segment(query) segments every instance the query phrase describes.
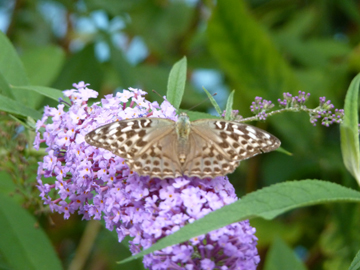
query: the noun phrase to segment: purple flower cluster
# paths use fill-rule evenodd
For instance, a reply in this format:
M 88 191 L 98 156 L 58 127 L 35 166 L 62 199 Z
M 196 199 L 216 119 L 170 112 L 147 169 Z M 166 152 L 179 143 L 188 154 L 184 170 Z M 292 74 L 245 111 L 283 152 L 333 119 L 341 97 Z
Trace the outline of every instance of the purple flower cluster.
M 294 97 L 289 93 L 283 93 L 283 100 L 279 99 L 278 100 L 279 103 L 281 107 L 288 108 L 290 107 L 295 108 L 306 108 L 304 105 L 310 96 L 310 93 L 306 93 L 302 91 L 298 91 L 298 96 L 294 96 Z
M 250 107 L 251 112 L 258 116 L 259 120 L 266 120 L 267 116 L 267 111 L 268 111 L 275 106 L 274 105 L 271 101 L 268 101 L 264 99 L 261 97 L 255 97 L 255 100 Z
M 336 123 L 339 124 L 342 122 L 344 115 L 344 110 L 342 109 L 335 109 L 333 113 L 334 106 L 329 99 L 327 102 L 325 97 L 320 97 L 319 100 L 319 106 L 313 110 L 310 114 L 310 122 L 315 126 L 319 118 L 320 120 L 321 118 L 321 124 L 327 127 L 328 127 L 332 124 Z
M 301 110 L 308 112 L 310 117 L 310 122 L 315 126 L 319 119 L 321 119 L 321 124 L 328 127 L 332 124 L 336 123 L 340 124 L 344 116 L 344 109 L 335 109 L 333 113 L 334 106 L 329 99 L 327 102 L 325 97 L 319 97 L 319 106 L 314 109 L 310 109 L 305 106 L 305 102 L 307 101 L 310 96 L 310 93 L 306 93 L 299 90 L 298 96 L 293 96 L 289 93 L 283 93 L 283 100 L 279 99 L 278 100 L 280 106 L 287 109 L 292 110 L 300 111 Z
M 243 118 L 241 117 L 243 116 L 239 115 L 239 110 L 232 110 L 230 116 L 230 120 L 239 120 Z M 226 115 L 226 110 L 225 109 L 221 115 L 224 119 Z
M 124 160 L 108 151 L 88 145 L 83 139 L 86 134 L 99 126 L 122 119 L 140 117 L 165 117 L 173 120 L 177 118 L 175 109 L 166 100 L 160 105 L 156 102 L 152 103 L 144 99 L 145 92 L 131 88 L 115 95 L 107 95 L 102 100 L 89 106 L 88 99 L 97 97 L 97 92 L 87 88 L 87 83 L 74 84 L 75 89 L 67 90 L 63 93 L 72 101 L 69 107 L 63 102 L 55 108 L 45 107 L 43 118 L 36 123 L 37 134 L 34 145 L 38 149 L 42 143 L 47 145 L 47 154 L 39 164 L 37 180 L 41 197 L 51 210 L 64 214 L 65 219 L 76 211 L 83 215 L 83 219 L 104 219 L 108 230 L 116 229 L 120 242 L 128 235 L 134 238 L 130 242 L 130 249 L 133 254 L 149 247 L 159 239 L 178 230 L 183 226 L 211 212 L 237 200 L 233 187 L 225 176 L 212 179 L 182 178 L 163 180 L 140 176 L 129 169 Z M 145 256 L 143 262 L 148 269 L 256 269 L 259 259 L 256 247 L 257 239 L 254 235 L 255 229 L 250 226 L 248 221 L 242 221 L 194 238 L 186 242 L 172 246 Z

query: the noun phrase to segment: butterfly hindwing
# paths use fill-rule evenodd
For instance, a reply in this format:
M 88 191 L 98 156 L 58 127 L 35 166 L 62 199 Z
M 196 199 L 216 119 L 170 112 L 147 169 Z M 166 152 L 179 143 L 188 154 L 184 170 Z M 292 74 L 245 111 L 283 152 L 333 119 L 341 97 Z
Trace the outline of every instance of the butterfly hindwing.
M 179 177 L 183 175 L 179 161 L 176 157 L 174 151 L 177 147 L 177 136 L 175 130 L 173 132 L 169 133 L 158 140 L 154 141 L 149 148 L 140 155 L 132 159 L 127 162 L 130 168 L 136 172 L 141 175 L 147 175 L 152 178 L 154 177 L 162 179 L 166 178 L 170 178 Z
M 212 178 L 218 176 L 225 175 L 234 171 L 239 164 L 239 160 L 229 160 L 227 155 L 223 151 L 219 151 L 214 142 L 205 138 L 201 136 L 196 132 L 191 132 L 189 139 L 190 146 L 189 147 L 189 154 L 187 159 L 183 167 L 184 174 L 190 177 L 195 176 L 201 178 Z

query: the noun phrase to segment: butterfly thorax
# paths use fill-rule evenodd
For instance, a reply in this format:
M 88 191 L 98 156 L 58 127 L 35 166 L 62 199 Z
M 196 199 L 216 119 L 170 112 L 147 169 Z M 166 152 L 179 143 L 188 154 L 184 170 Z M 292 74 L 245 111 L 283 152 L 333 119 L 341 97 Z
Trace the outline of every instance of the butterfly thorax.
M 190 129 L 190 121 L 188 115 L 185 113 L 181 113 L 176 123 L 176 131 L 178 139 L 178 157 L 181 164 L 185 164 L 184 163 L 186 159 L 186 154 L 188 150 L 189 142 L 188 137 L 189 139 Z

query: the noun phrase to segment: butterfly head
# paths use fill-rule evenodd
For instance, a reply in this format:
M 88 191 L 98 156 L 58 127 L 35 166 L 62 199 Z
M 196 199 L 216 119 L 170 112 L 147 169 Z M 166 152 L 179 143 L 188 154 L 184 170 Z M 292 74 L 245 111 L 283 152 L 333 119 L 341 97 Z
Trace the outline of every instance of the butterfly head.
M 187 139 L 189 135 L 190 131 L 190 121 L 188 116 L 185 112 L 180 113 L 180 114 L 176 123 L 176 131 L 179 139 L 180 138 Z

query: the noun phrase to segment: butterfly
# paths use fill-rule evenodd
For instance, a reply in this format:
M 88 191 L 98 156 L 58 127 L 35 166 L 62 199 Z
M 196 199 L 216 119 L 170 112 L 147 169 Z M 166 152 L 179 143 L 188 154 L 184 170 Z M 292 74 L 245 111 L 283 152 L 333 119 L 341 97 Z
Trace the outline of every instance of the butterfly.
M 255 127 L 233 121 L 210 119 L 203 119 L 191 121 L 186 113 L 181 113 L 176 121 L 163 118 L 139 118 L 117 121 L 100 127 L 92 131 L 85 136 L 85 141 L 90 145 L 108 150 L 114 154 L 123 158 L 131 170 L 136 172 L 140 175 L 146 175 L 152 178 L 174 178 L 183 176 L 203 178 L 212 178 L 225 175 L 234 171 L 241 161 L 256 155 L 274 150 L 280 146 L 280 140 L 265 131 Z

